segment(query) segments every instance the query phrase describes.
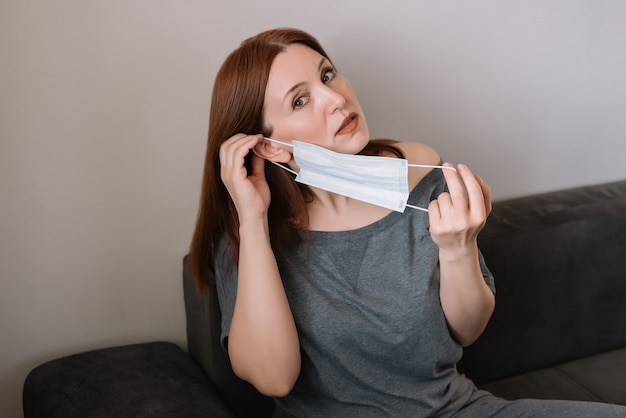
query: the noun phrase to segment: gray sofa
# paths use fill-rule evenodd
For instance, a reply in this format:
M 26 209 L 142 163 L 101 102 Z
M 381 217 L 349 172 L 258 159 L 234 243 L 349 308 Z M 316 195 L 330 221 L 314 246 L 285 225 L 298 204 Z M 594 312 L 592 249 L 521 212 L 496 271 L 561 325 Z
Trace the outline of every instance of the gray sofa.
M 589 400 L 626 404 L 626 181 L 564 190 L 497 202 L 479 239 L 479 245 L 496 279 L 497 307 L 485 332 L 478 341 L 466 349 L 459 368 L 483 388 L 507 399 L 528 397 Z M 235 417 L 267 417 L 273 409 L 272 400 L 260 395 L 248 384 L 234 377 L 227 356 L 218 343 L 220 315 L 215 294 L 199 297 L 183 261 L 183 281 L 187 322 L 188 353 L 169 342 L 155 342 L 96 350 L 65 357 L 45 363 L 32 370 L 24 384 L 23 401 L 25 417 Z

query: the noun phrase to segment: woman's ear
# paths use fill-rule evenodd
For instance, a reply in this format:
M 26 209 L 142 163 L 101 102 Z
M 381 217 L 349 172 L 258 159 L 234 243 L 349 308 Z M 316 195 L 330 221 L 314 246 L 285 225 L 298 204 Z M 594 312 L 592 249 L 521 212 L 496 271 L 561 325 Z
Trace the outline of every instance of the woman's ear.
M 280 163 L 286 163 L 292 159 L 292 154 L 281 146 L 264 139 L 263 141 L 254 146 L 253 151 L 256 155 L 264 159 Z

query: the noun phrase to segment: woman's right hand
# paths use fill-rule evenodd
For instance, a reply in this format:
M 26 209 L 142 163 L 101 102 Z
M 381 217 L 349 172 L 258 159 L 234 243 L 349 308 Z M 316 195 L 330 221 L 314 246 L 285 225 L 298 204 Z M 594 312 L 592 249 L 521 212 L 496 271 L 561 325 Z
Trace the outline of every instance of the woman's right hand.
M 265 217 L 268 210 L 271 198 L 270 189 L 265 177 L 265 160 L 250 151 L 263 139 L 263 135 L 248 135 L 239 133 L 232 136 L 220 146 L 220 161 L 221 165 L 220 176 L 232 199 L 239 215 L 240 223 L 244 220 L 254 218 Z M 245 165 L 245 157 L 251 153 L 251 173 L 249 176 Z
M 301 364 L 300 348 L 297 331 L 270 241 L 267 214 L 271 196 L 269 186 L 264 175 L 265 159 L 250 151 L 264 139 L 262 135 L 235 134 L 220 146 L 221 177 L 235 205 L 239 218 L 239 255 L 237 291 L 228 341 L 228 352 L 232 367 L 236 375 L 254 385 L 258 391 L 268 396 L 285 396 L 293 387 L 299 375 Z M 251 173 L 246 172 L 245 159 L 251 153 Z

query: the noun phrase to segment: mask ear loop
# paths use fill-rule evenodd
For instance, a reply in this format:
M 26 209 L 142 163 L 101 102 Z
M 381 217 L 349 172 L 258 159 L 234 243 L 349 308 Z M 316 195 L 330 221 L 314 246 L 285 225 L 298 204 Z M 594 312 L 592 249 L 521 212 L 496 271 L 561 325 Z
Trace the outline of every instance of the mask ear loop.
M 430 211 L 426 208 L 424 208 L 412 205 L 407 203 L 405 206 L 410 208 L 412 209 L 419 210 L 424 212 L 428 212 Z
M 413 164 L 409 163 L 408 166 L 411 167 L 429 168 L 433 168 L 448 169 L 452 170 L 456 172 L 457 171 L 454 167 L 450 166 L 436 165 L 431 165 Z
M 264 139 L 269 141 L 272 142 L 283 145 L 288 146 L 293 148 L 293 144 L 290 144 L 282 141 L 267 137 L 264 137 Z
M 270 160 L 266 160 L 275 165 L 297 176 L 298 174 L 299 173 L 286 166 L 277 162 Z
M 454 171 L 455 172 L 457 171 L 454 167 L 450 166 L 432 165 L 412 164 L 408 164 L 409 167 L 430 168 L 435 169 L 435 168 L 444 169 L 449 169 Z M 425 212 L 428 212 L 428 209 L 412 205 L 411 205 L 407 203 L 406 206 L 407 207 Z
M 288 167 L 284 165 L 271 160 L 266 160 L 273 164 L 297 176 L 298 174 L 297 172 Z M 271 138 L 267 137 L 264 137 L 265 140 L 283 145 L 288 146 L 293 148 L 293 145 L 288 143 Z

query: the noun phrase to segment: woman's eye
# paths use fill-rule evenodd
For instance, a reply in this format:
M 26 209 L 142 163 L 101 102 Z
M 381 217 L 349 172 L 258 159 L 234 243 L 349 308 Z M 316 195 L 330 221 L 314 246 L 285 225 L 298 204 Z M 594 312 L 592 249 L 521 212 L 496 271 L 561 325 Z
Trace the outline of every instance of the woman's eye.
M 324 70 L 322 74 L 322 81 L 325 83 L 329 82 L 331 80 L 335 77 L 336 73 L 336 71 L 332 68 L 328 68 Z
M 296 110 L 298 110 L 305 106 L 308 101 L 308 98 L 305 96 L 300 96 L 293 100 L 292 104 L 292 108 Z

